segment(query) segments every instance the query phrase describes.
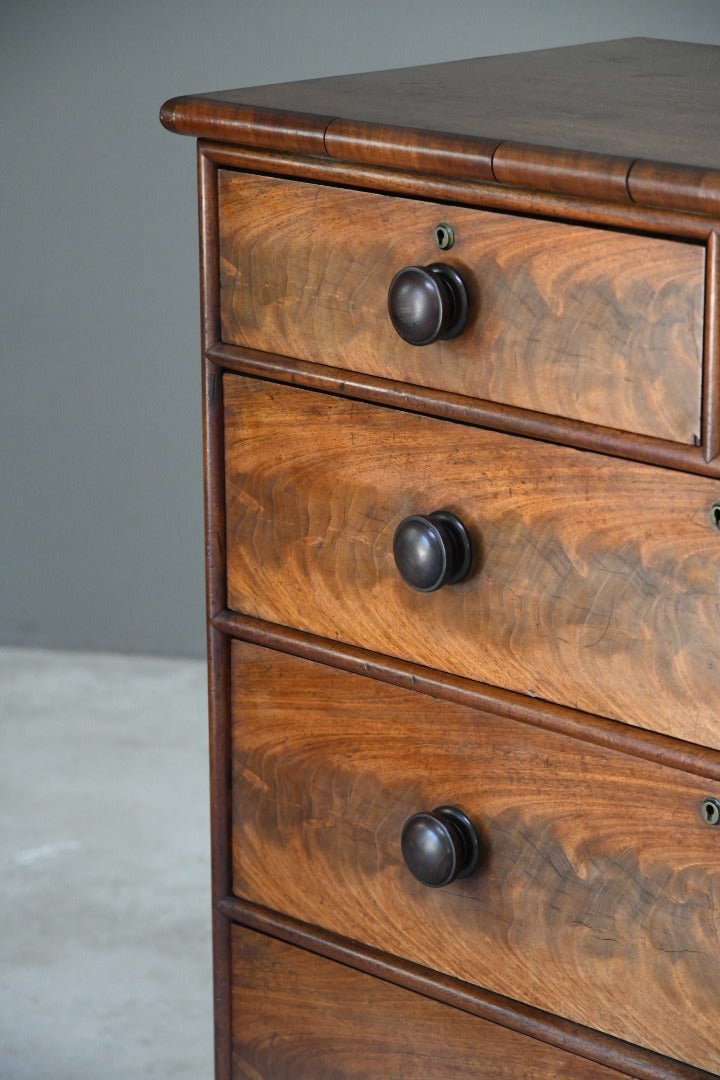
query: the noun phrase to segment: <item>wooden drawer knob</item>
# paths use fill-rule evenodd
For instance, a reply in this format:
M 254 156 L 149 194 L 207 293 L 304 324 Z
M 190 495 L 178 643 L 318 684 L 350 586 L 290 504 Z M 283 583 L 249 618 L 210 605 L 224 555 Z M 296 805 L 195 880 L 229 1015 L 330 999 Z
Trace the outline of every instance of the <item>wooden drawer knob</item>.
M 391 281 L 388 292 L 388 309 L 391 321 L 398 334 L 409 344 L 418 346 L 427 345 L 437 340 L 447 340 L 458 336 L 467 324 L 468 302 L 467 289 L 461 276 L 453 267 L 440 263 L 435 263 L 426 267 L 408 266 L 397 272 Z
M 413 515 L 402 520 L 395 531 L 393 543 L 393 553 L 397 568 L 403 580 L 415 590 L 423 592 L 433 591 L 447 584 L 455 584 L 462 580 L 469 570 L 472 554 L 468 533 L 458 518 L 448 511 L 439 510 L 427 516 Z
M 404 860 L 409 870 L 418 881 L 432 888 L 445 886 L 457 878 L 466 878 L 477 868 L 480 855 L 480 844 L 476 829 L 468 817 L 456 807 L 442 806 L 430 812 L 416 813 L 406 821 L 401 834 L 401 847 Z

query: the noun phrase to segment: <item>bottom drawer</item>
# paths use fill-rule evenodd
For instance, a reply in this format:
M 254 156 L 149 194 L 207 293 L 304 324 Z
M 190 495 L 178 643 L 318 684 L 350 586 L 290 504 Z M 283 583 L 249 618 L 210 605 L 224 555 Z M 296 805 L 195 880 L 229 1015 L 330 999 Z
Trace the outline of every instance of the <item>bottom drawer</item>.
M 345 1078 L 388 1080 L 446 1080 L 450 1077 L 495 1080 L 546 1080 L 550 1077 L 571 1080 L 617 1080 L 619 1073 L 383 981 L 250 930 L 235 926 L 232 931 L 232 1073 L 234 1080 L 341 1080 Z
M 238 896 L 459 979 L 715 1073 L 720 1071 L 720 1045 L 716 1026 L 720 929 L 720 830 L 704 823 L 700 809 L 704 796 L 720 797 L 719 783 L 600 746 L 253 645 L 232 645 L 232 734 L 233 890 Z M 400 837 L 409 816 L 449 804 L 465 812 L 480 831 L 486 856 L 473 875 L 439 888 L 427 888 L 411 875 L 402 858 Z

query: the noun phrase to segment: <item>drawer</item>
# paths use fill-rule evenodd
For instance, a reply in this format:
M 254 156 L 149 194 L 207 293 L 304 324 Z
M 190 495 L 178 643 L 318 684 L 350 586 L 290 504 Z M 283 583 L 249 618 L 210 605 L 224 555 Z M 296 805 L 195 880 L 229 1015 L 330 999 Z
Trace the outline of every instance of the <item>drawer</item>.
M 703 246 L 622 232 L 221 170 L 219 176 L 221 324 L 225 342 L 688 444 L 697 441 L 700 415 L 704 285 Z M 441 261 L 459 271 L 469 291 L 469 323 L 459 337 L 420 348 L 407 343 L 394 331 L 388 316 L 387 289 L 396 272 L 409 265 L 428 265 Z M 451 223 L 457 239 L 451 251 L 439 251 L 434 238 L 437 223 Z
M 224 380 L 228 603 L 232 608 L 257 617 L 706 745 L 720 747 L 717 699 L 720 629 L 720 535 L 710 509 L 720 497 L 719 481 L 606 457 L 230 374 Z M 403 518 L 443 509 L 453 511 L 468 528 L 475 554 L 467 579 L 432 593 L 418 593 L 402 582 L 393 559 L 393 533 Z
M 233 1077 L 260 1080 L 438 1080 L 461 1078 L 476 1080 L 480 1062 L 485 1080 L 549 1080 L 620 1080 L 622 1074 L 380 980 L 241 927 L 232 928 L 232 1041 Z M 357 1029 L 361 1015 L 362 1033 Z
M 235 642 L 232 646 L 232 868 L 235 894 L 337 933 L 716 1073 L 720 1068 L 720 1047 L 716 1026 L 720 913 L 720 831 L 703 823 L 702 798 L 720 795 L 720 785 L 644 760 L 259 647 Z M 446 804 L 456 805 L 472 819 L 481 834 L 484 856 L 474 875 L 437 889 L 422 886 L 408 871 L 401 856 L 400 835 L 408 816 Z

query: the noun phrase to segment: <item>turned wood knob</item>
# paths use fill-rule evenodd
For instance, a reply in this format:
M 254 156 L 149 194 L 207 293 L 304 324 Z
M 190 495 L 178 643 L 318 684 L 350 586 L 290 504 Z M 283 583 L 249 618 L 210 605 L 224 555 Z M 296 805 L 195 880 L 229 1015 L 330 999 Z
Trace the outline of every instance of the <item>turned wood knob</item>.
M 398 571 L 405 582 L 415 590 L 423 592 L 433 591 L 444 585 L 457 583 L 463 579 L 469 570 L 472 554 L 469 536 L 460 520 L 448 511 L 440 510 L 427 516 L 413 515 L 402 520 L 395 531 L 393 543 L 393 554 Z
M 408 266 L 397 272 L 391 281 L 388 292 L 388 308 L 391 321 L 398 334 L 411 345 L 422 346 L 438 340 L 445 340 L 455 337 L 461 333 L 467 322 L 468 306 L 467 289 L 460 275 L 453 267 L 440 263 L 435 263 L 426 267 Z
M 432 888 L 445 886 L 457 878 L 467 877 L 477 868 L 480 855 L 480 844 L 476 829 L 468 817 L 456 807 L 442 806 L 432 811 L 414 814 L 406 822 L 401 833 L 401 847 L 404 860 L 409 870 L 418 881 Z

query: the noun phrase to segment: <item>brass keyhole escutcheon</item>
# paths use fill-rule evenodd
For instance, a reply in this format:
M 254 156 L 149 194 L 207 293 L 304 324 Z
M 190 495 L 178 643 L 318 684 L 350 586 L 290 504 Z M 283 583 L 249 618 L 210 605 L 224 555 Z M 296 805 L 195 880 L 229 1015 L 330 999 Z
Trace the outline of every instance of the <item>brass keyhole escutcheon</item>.
M 716 826 L 720 824 L 720 800 L 710 797 L 703 799 L 701 811 L 704 821 L 711 826 Z
M 710 509 L 710 518 L 712 523 L 719 532 L 720 530 L 720 502 L 715 502 Z
M 452 226 L 447 223 L 439 223 L 435 228 L 434 232 L 436 245 L 440 250 L 445 251 L 449 250 L 453 247 L 455 240 L 455 235 Z

